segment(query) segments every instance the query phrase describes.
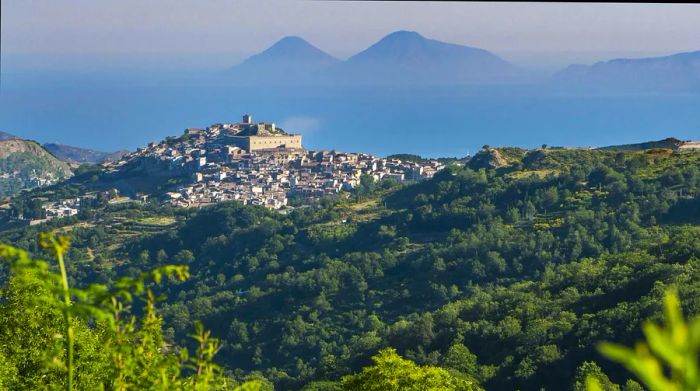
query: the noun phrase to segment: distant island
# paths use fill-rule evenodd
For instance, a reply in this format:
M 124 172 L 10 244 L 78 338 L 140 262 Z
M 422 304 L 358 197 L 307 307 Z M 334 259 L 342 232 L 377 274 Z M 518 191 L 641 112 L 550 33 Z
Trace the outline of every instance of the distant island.
M 695 92 L 700 91 L 700 51 L 681 53 L 668 56 L 633 59 L 621 59 L 599 62 L 589 66 L 585 65 L 572 65 L 554 75 L 553 81 L 561 86 L 576 87 L 593 87 L 611 91 L 678 91 Z
M 695 92 L 700 91 L 700 51 L 681 53 L 669 56 L 633 59 L 617 59 L 589 65 L 572 65 L 548 77 L 515 65 L 488 50 L 430 39 L 416 32 L 403 30 L 390 33 L 368 48 L 344 60 L 337 59 L 300 37 L 294 36 L 284 37 L 267 49 L 249 58 L 225 72 L 226 79 L 237 84 L 260 85 L 444 85 L 475 85 L 536 84 L 567 91 L 596 91 L 615 92 L 634 91 Z
M 518 83 L 532 79 L 530 72 L 515 66 L 487 50 L 429 39 L 414 31 L 397 31 L 386 36 L 370 47 L 344 61 L 336 59 L 299 37 L 285 37 L 261 53 L 253 56 L 225 72 L 230 81 L 247 84 L 365 84 L 409 84 L 457 84 Z

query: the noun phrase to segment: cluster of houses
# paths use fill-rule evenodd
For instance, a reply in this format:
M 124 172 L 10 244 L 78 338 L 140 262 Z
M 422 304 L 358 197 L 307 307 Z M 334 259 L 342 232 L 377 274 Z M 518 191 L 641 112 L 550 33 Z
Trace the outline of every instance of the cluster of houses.
M 17 220 L 20 222 L 31 226 L 43 223 L 53 219 L 74 216 L 78 214 L 80 210 L 81 198 L 71 198 L 59 201 L 43 203 L 41 207 L 41 216 L 30 217 L 22 215 L 17 216 Z M 7 209 L 3 212 L 7 213 Z
M 196 207 L 229 200 L 237 200 L 247 204 L 262 205 L 272 209 L 279 209 L 287 206 L 289 197 L 316 198 L 356 188 L 364 174 L 378 180 L 392 178 L 398 180 L 422 180 L 432 177 L 443 165 L 436 160 L 413 162 L 382 158 L 362 153 L 346 153 L 335 151 L 308 151 L 301 146 L 301 135 L 291 135 L 269 123 L 253 123 L 251 117 L 246 115 L 243 122 L 236 124 L 216 124 L 204 129 L 187 129 L 181 137 L 171 137 L 158 144 L 152 143 L 116 161 L 103 164 L 108 174 L 118 176 L 128 171 L 135 171 L 150 178 L 163 177 L 177 183 L 163 195 L 163 202 L 182 207 Z
M 44 209 L 46 215 L 45 217 L 49 220 L 55 218 L 68 217 L 73 216 L 78 214 L 80 207 L 80 198 L 71 198 L 59 202 L 55 202 L 44 205 L 43 209 Z
M 10 172 L 4 172 L 0 173 L 0 180 L 5 179 L 12 179 L 16 178 L 20 179 L 25 180 L 26 186 L 30 188 L 47 186 L 58 182 L 60 178 L 57 177 L 50 172 L 43 173 L 39 173 L 38 171 L 33 169 L 29 174 L 28 177 L 23 173 L 19 170 L 14 170 Z

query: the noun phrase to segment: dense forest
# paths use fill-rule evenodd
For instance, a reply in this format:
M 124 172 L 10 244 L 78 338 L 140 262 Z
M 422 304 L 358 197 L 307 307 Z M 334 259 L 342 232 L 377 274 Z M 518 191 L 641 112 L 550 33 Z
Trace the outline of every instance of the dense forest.
M 326 390 L 352 384 L 351 372 L 359 380 L 371 365 L 389 361 L 439 371 L 453 380 L 495 389 L 547 390 L 580 389 L 582 373 L 606 372 L 610 386 L 630 390 L 642 389 L 622 367 L 603 358 L 595 349 L 598 341 L 616 341 L 629 345 L 640 338 L 643 319 L 662 319 L 662 298 L 669 286 L 677 286 L 686 313 L 700 314 L 700 169 L 700 154 L 657 149 L 627 152 L 544 148 L 533 150 L 487 148 L 468 164 L 450 166 L 428 181 L 408 185 L 367 180 L 351 195 L 325 199 L 284 214 L 230 202 L 199 210 L 174 210 L 151 204 L 100 204 L 76 216 L 42 226 L 2 231 L 0 240 L 46 256 L 35 240 L 40 230 L 57 229 L 70 233 L 74 243 L 66 258 L 72 283 L 113 285 L 119 276 L 133 276 L 166 264 L 188 266 L 191 277 L 185 281 L 153 286 L 153 291 L 162 296 L 163 338 L 181 346 L 192 346 L 190 335 L 197 319 L 222 343 L 214 360 L 236 378 L 259 374 L 280 389 Z M 7 280 L 7 267 L 0 272 Z

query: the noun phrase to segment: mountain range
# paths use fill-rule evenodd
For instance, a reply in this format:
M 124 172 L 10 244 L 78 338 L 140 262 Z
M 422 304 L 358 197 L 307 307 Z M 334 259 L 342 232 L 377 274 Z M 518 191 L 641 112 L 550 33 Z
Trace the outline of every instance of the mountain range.
M 47 143 L 42 146 L 59 159 L 66 162 L 74 164 L 98 164 L 106 161 L 117 160 L 129 151 L 104 152 L 95 150 L 76 147 L 54 143 Z
M 414 31 L 398 31 L 387 35 L 368 48 L 343 61 L 328 54 L 299 37 L 285 37 L 261 53 L 253 56 L 226 71 L 227 80 L 240 84 L 285 85 L 356 85 L 360 84 L 381 85 L 454 85 L 539 83 L 543 80 L 533 71 L 519 67 L 486 50 L 427 38 Z M 617 59 L 589 65 L 572 65 L 554 74 L 546 85 L 566 89 L 597 89 L 617 91 L 668 91 L 675 92 L 700 91 L 700 51 L 667 56 L 635 59 Z
M 554 76 L 555 81 L 570 85 L 585 85 L 599 88 L 625 90 L 650 91 L 700 91 L 700 51 L 686 53 L 681 53 L 669 56 L 634 59 L 618 59 L 596 63 L 592 65 L 573 65 L 568 67 Z
M 490 52 L 483 49 L 448 43 L 426 38 L 416 32 L 406 31 L 398 31 L 388 35 L 370 47 L 329 69 L 326 76 L 354 83 L 391 84 L 472 84 L 510 82 L 524 80 L 528 73 Z
M 515 66 L 492 53 L 482 49 L 429 39 L 416 32 L 408 31 L 397 31 L 386 36 L 365 50 L 342 62 L 299 37 L 285 37 L 261 53 L 251 57 L 226 72 L 231 79 L 238 82 L 299 84 L 304 83 L 339 84 L 474 84 L 517 82 L 529 79 L 530 72 Z

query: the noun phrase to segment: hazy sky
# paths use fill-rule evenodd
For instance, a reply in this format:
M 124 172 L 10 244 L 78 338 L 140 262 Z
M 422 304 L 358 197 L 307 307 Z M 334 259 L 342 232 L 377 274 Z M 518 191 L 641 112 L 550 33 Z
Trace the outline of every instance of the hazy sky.
M 389 32 L 401 29 L 415 30 L 431 38 L 485 48 L 523 65 L 552 67 L 572 62 L 588 62 L 620 56 L 641 56 L 700 50 L 700 4 L 672 5 L 648 4 L 601 4 L 386 2 L 349 2 L 296 0 L 3 0 L 1 34 L 4 66 L 51 57 L 55 63 L 68 67 L 101 60 L 118 64 L 144 65 L 168 63 L 170 67 L 190 67 L 215 68 L 229 65 L 265 48 L 284 35 L 299 35 L 335 56 L 346 57 L 368 46 Z

